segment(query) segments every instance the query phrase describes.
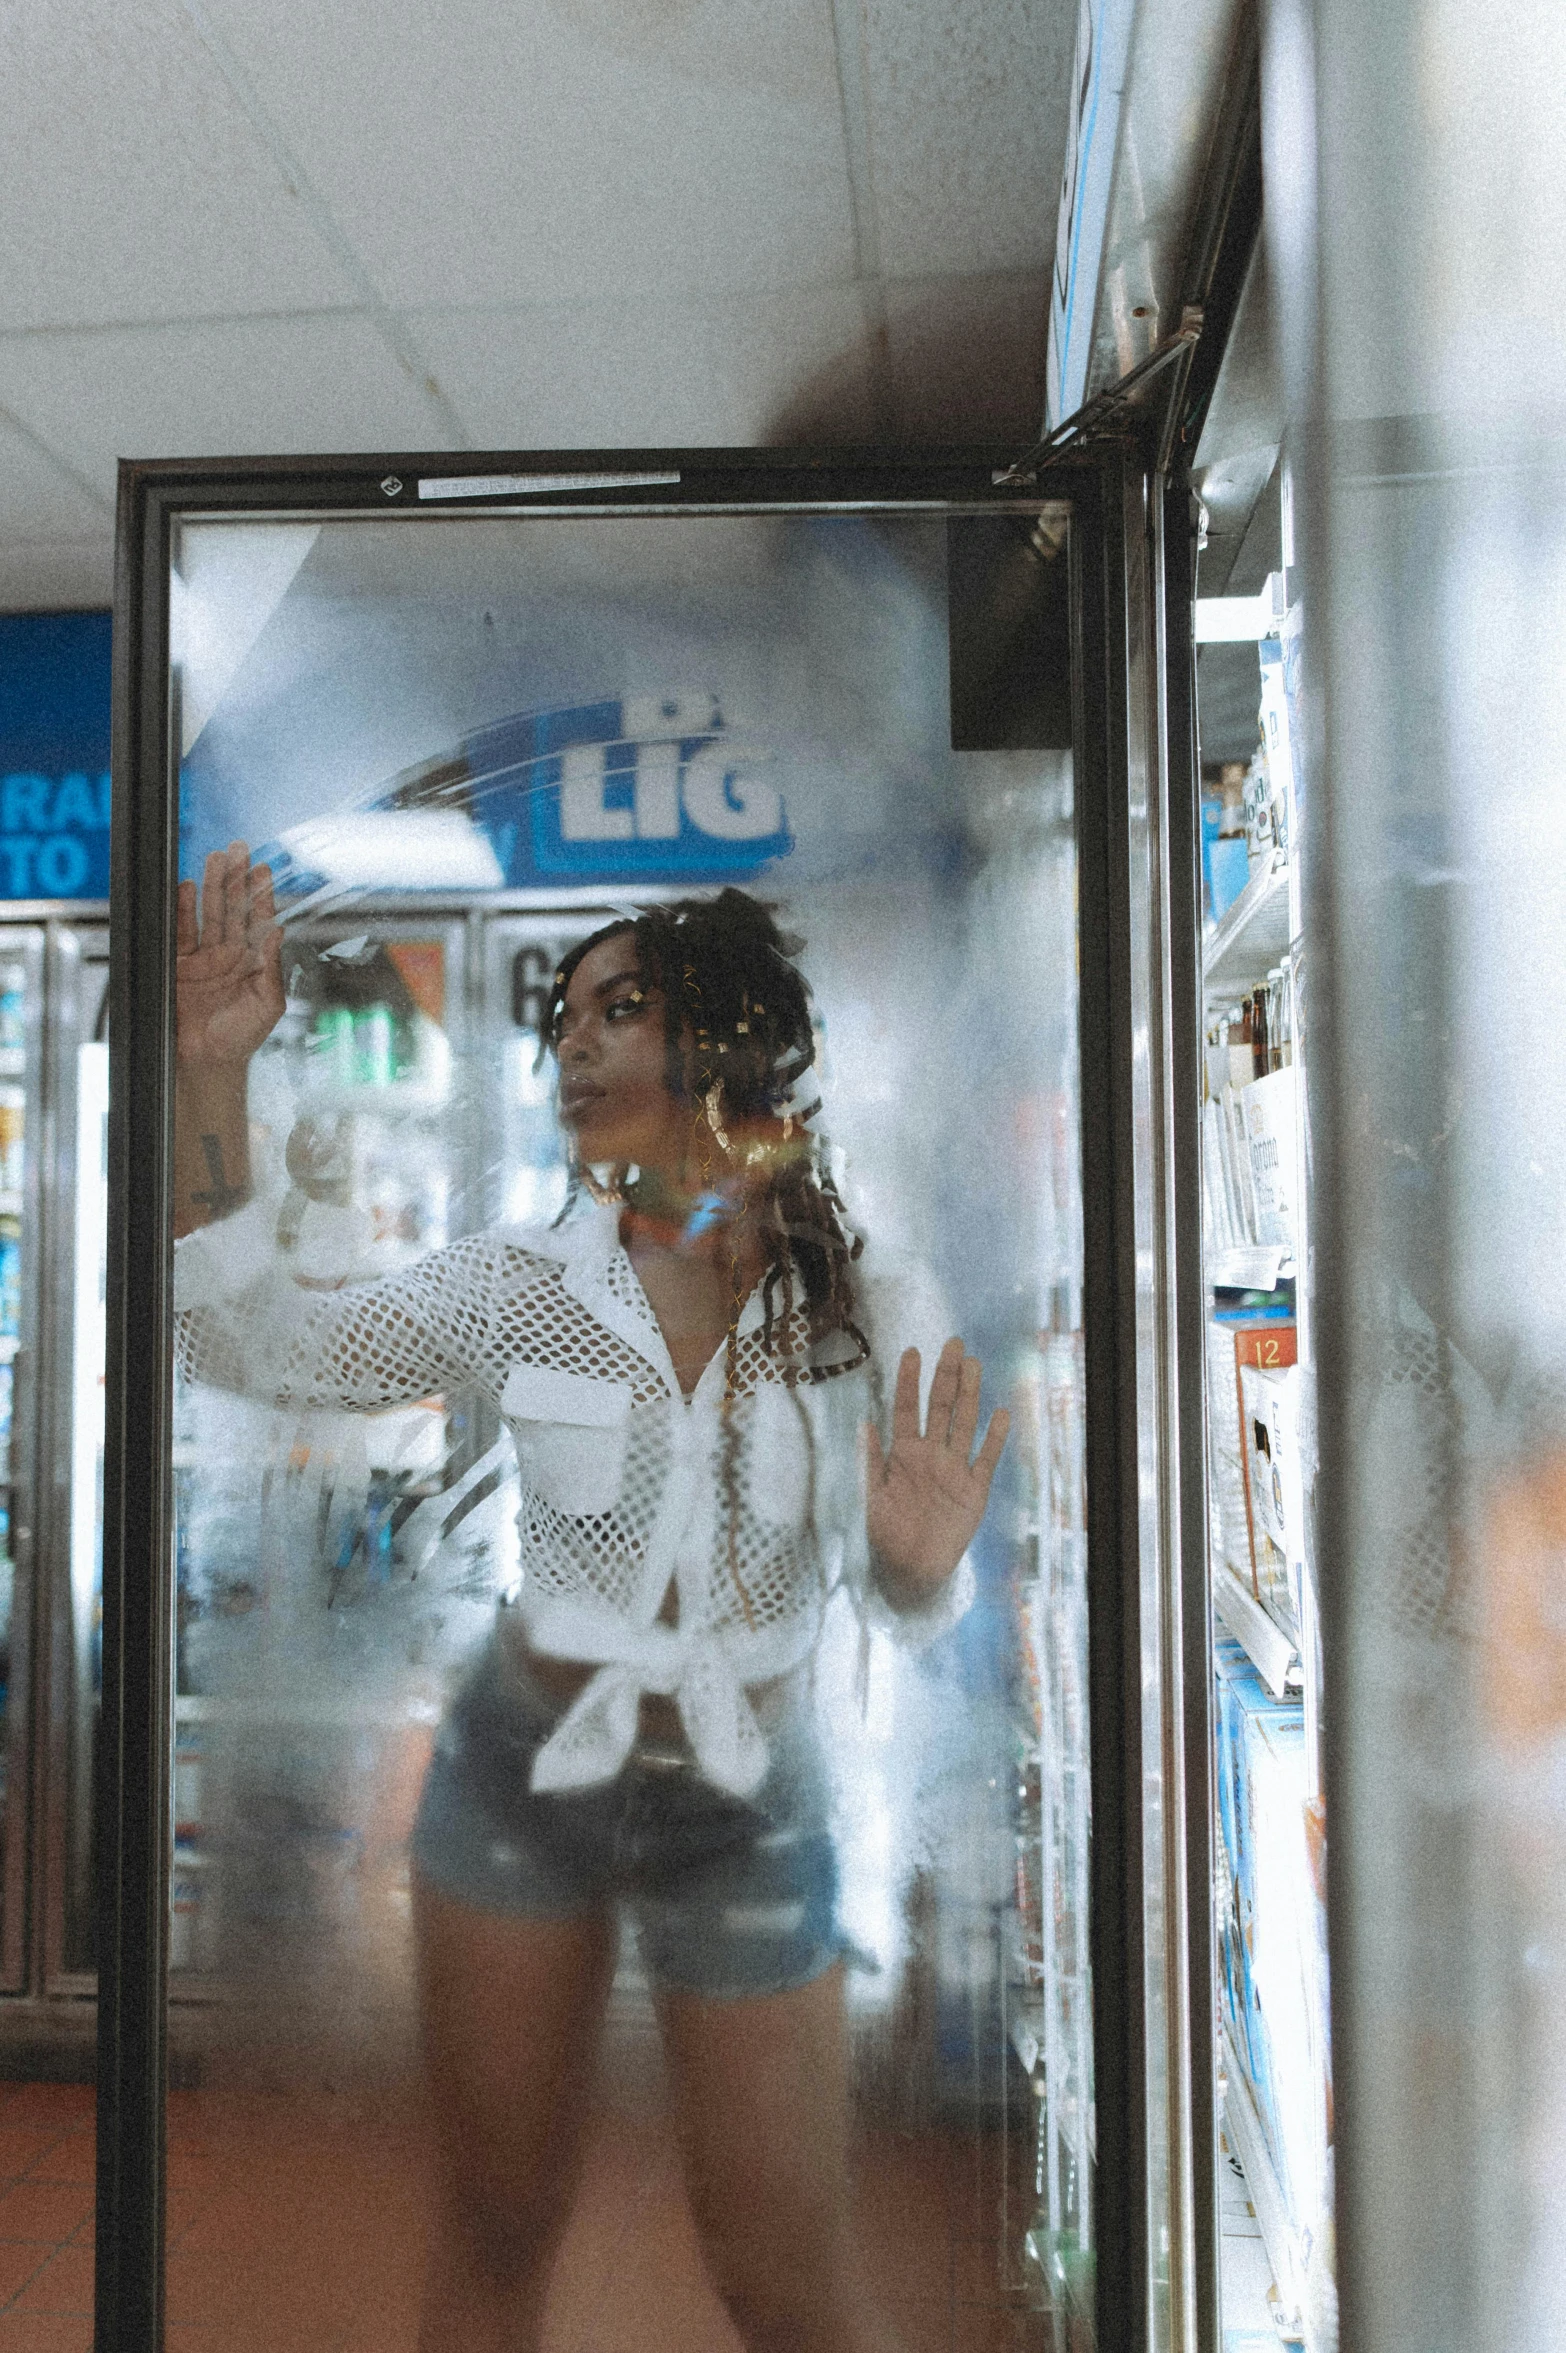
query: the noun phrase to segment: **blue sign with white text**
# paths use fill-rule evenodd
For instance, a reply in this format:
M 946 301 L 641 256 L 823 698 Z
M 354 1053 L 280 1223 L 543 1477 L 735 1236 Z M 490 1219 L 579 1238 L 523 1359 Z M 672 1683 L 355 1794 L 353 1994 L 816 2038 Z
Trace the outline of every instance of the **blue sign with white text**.
M 111 617 L 106 611 L 0 615 L 0 900 L 105 899 L 109 892 Z
M 636 696 L 511 716 L 463 740 L 463 797 L 492 845 L 509 887 L 619 879 L 707 881 L 749 874 L 793 849 L 780 788 L 771 775 L 766 751 L 730 738 L 715 696 L 702 694 Z

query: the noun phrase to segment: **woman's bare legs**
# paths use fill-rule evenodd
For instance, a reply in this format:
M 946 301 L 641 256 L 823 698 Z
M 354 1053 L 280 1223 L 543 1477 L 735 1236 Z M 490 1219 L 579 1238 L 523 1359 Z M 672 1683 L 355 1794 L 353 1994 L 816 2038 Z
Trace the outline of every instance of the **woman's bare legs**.
M 422 2353 L 527 2353 L 537 2347 L 549 2272 L 577 2187 L 598 2039 L 612 1969 L 613 1937 L 607 1916 L 517 1922 L 454 1903 L 420 1883 L 415 1892 L 426 2087 L 442 2178 L 418 2339 Z
M 688 2193 L 709 2268 L 749 2353 L 897 2353 L 899 2339 L 878 2308 L 857 2258 L 852 2226 L 848 2157 L 849 2087 L 842 1967 L 838 1966 L 798 1990 L 748 1999 L 714 2002 L 683 1993 L 665 1994 L 660 2005 Z

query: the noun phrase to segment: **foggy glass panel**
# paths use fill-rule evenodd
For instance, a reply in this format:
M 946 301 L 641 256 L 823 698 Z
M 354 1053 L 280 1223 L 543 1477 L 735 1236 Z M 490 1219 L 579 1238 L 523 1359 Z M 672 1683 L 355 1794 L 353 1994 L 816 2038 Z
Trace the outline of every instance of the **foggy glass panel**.
M 36 1362 L 42 1262 L 39 1244 L 37 1138 L 41 1123 L 42 939 L 38 931 L 16 927 L 0 933 L 0 1716 L 0 1891 L 0 1983 L 15 1988 L 23 1979 L 26 1957 L 26 1807 L 31 1634 L 29 1588 L 33 1556 L 35 1412 L 27 1366 Z
M 940 517 L 743 516 L 195 523 L 180 532 L 171 582 L 184 910 L 177 1154 L 176 1619 L 171 2147 L 218 2147 L 254 2202 L 256 2261 L 221 2288 L 171 2239 L 169 2317 L 249 2336 L 297 2308 L 382 2345 L 521 2325 L 547 2294 L 546 2343 L 591 2342 L 611 2312 L 647 2346 L 722 2345 L 874 2312 L 887 2343 L 925 2343 L 935 2310 L 964 2341 L 1077 2348 L 1093 2341 L 1093 2100 L 1074 839 L 1067 694 L 1024 632 L 999 656 L 971 601 L 1007 562 L 1063 610 L 1064 534 Z M 930 1380 L 951 1334 L 983 1369 L 952 1405 Z M 847 2232 L 834 2089 L 842 2050 L 855 2223 Z M 1011 1418 L 991 1487 L 972 1465 L 995 1408 Z M 895 1412 L 902 1345 L 920 1348 L 923 1400 Z
M 1562 941 L 1566 934 L 1561 628 L 1566 619 L 1563 328 L 1548 287 L 1564 245 L 1558 77 L 1566 60 L 1566 19 L 1543 0 L 1526 0 L 1489 22 L 1420 0 L 1366 12 L 1332 3 L 1316 15 L 1322 275 L 1325 669 L 1331 938 L 1324 1105 L 1334 1208 L 1323 1243 L 1323 1464 L 1335 1463 L 1328 1839 L 1336 1858 L 1333 1927 L 1345 2339 L 1397 2352 L 1555 2347 L 1566 2332 L 1566 1916 L 1566 1685 L 1561 1576 L 1566 1532 L 1566 1299 L 1558 1145 L 1566 1112 Z
M 64 1901 L 46 1915 L 45 1942 L 51 1983 L 78 1981 L 96 1966 L 96 1798 L 98 1735 L 102 1689 L 102 1557 L 109 1051 L 107 1043 L 107 937 L 84 931 L 59 940 L 56 993 L 51 1009 L 56 1088 L 55 1148 L 70 1212 L 69 1245 L 61 1251 L 58 1289 L 69 1312 L 68 1389 L 61 1383 L 55 1406 L 56 1489 L 70 1498 L 63 1590 L 56 1594 L 51 1656 L 54 1712 L 51 1734 L 55 1801 L 49 1809 L 49 1877 Z

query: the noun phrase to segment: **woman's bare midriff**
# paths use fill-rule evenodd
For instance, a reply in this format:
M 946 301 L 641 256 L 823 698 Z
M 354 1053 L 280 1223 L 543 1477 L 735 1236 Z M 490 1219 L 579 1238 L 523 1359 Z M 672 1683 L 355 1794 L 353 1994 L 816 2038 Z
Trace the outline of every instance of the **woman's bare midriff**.
M 541 1653 L 521 1639 L 515 1647 L 529 1677 L 563 1707 L 569 1707 L 598 1668 Z M 684 1730 L 675 1701 L 663 1695 L 644 1692 L 639 1703 L 638 1737 L 641 1742 L 663 1748 L 685 1746 Z
M 598 1670 L 598 1666 L 538 1652 L 517 1629 L 510 1635 L 517 1661 L 529 1678 L 564 1709 L 571 1704 Z M 661 1750 L 688 1750 L 689 1744 L 676 1701 L 664 1695 L 644 1692 L 639 1699 L 637 1744 Z M 772 1678 L 747 1687 L 751 1701 L 765 1706 L 768 1699 L 788 1678 Z M 670 1625 L 677 1623 L 677 1606 L 672 1586 L 659 1618 Z

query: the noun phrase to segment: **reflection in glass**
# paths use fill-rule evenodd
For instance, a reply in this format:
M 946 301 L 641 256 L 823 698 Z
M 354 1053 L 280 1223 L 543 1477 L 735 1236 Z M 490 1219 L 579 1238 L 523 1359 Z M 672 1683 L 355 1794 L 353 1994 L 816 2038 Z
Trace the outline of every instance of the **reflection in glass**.
M 933 519 L 691 518 L 187 526 L 172 587 L 183 761 L 177 1189 L 176 2039 L 201 2083 L 170 2123 L 228 2137 L 276 2230 L 257 2273 L 275 2312 L 292 2279 L 370 2341 L 472 2343 L 551 2342 L 645 2315 L 644 2343 L 898 2345 L 936 2297 L 979 2343 L 1091 2338 L 1092 2154 L 1073 867 L 1069 761 L 1043 731 L 954 752 L 948 688 L 948 530 Z M 196 2319 L 203 2288 L 172 2248 L 170 2317 Z M 296 2188 L 329 2151 L 339 2195 L 323 2210 Z M 219 2326 L 250 2327 L 237 2279 Z
M 73 970 L 76 1022 L 59 1025 L 75 1038 L 74 1102 L 65 1111 L 74 1143 L 74 1212 L 72 1237 L 69 1438 L 69 1627 L 62 1651 L 72 1680 L 64 1727 L 67 1744 L 63 1938 L 58 1960 L 67 1971 L 88 1971 L 96 1962 L 94 1794 L 102 1679 L 104 1385 L 109 1053 L 104 1035 L 106 965 L 84 957 Z

